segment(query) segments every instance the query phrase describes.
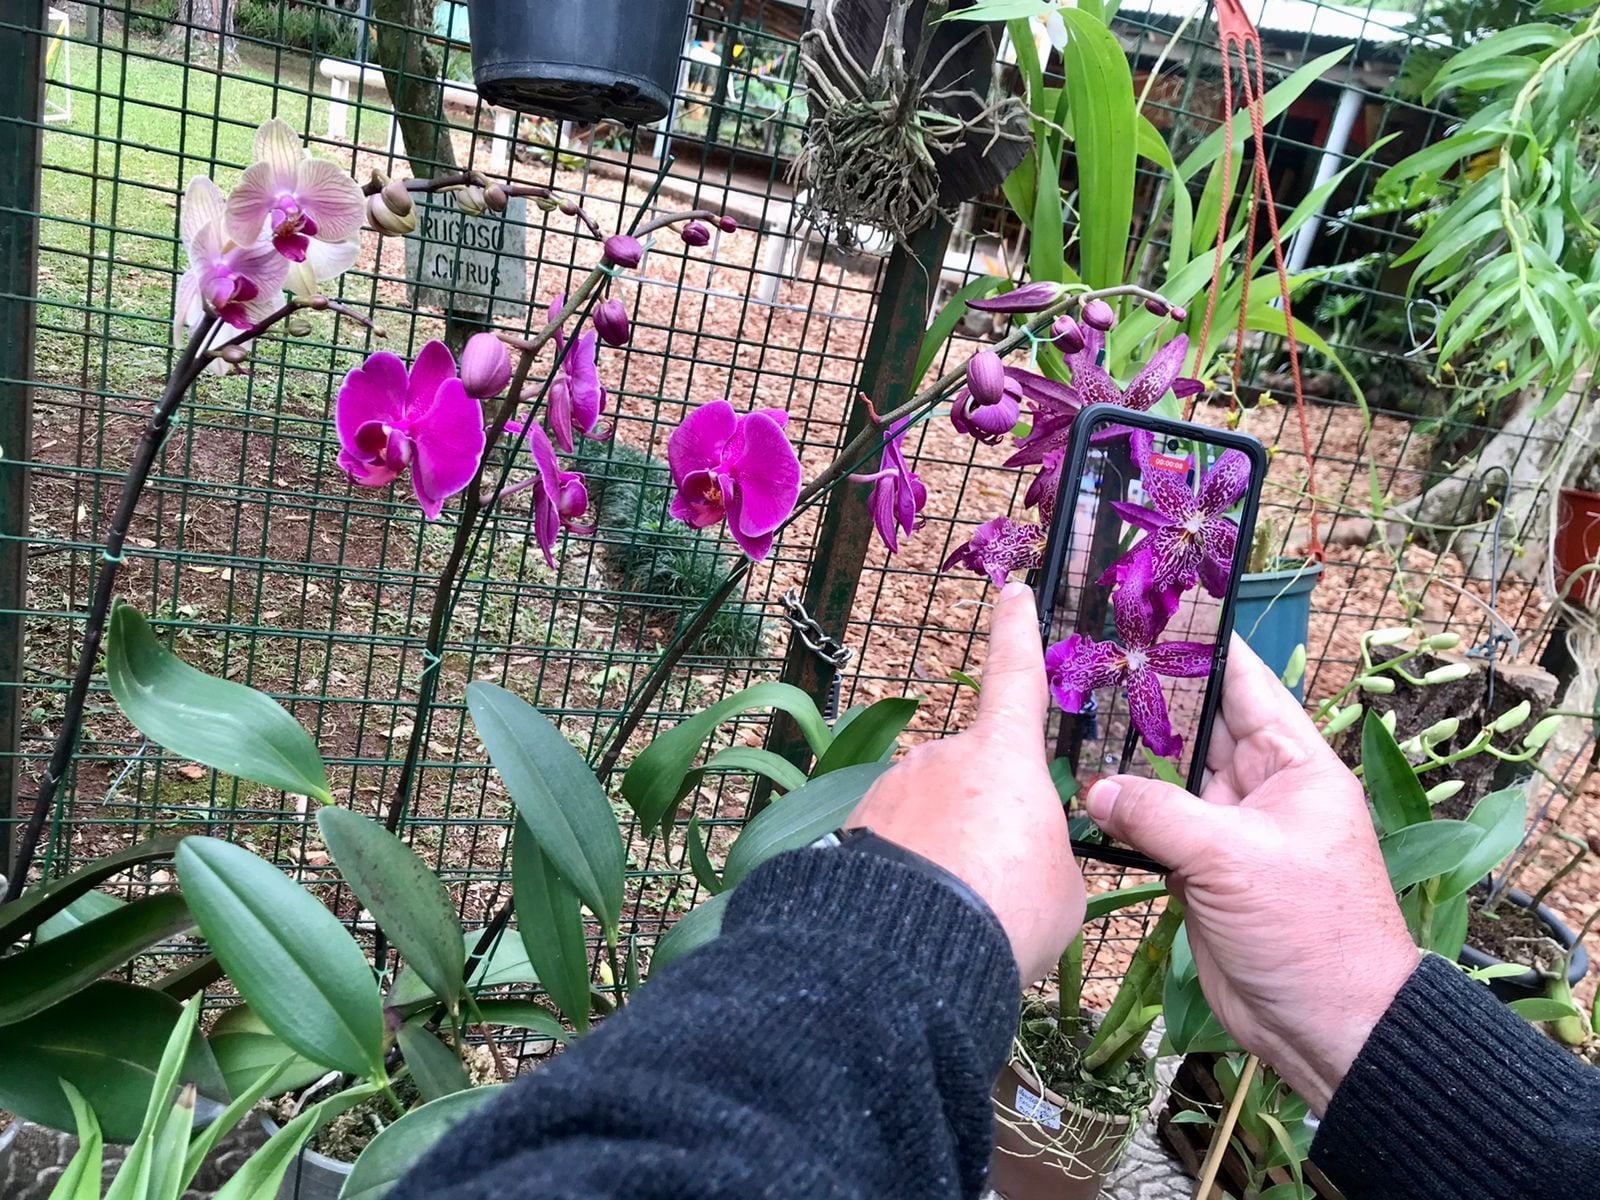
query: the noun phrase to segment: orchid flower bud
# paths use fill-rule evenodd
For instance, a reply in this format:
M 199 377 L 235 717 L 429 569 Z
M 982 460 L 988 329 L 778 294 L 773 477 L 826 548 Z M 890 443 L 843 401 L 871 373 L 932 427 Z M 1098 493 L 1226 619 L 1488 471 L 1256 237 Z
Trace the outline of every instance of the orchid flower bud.
M 396 214 L 381 195 L 375 195 L 367 198 L 366 207 L 368 222 L 375 229 L 381 233 L 393 236 L 404 236 L 415 231 L 418 223 L 415 211 L 404 214 Z
M 1159 297 L 1151 297 L 1144 302 L 1145 309 L 1156 317 L 1167 317 L 1171 312 L 1171 306 L 1163 299 Z
M 1399 749 L 1408 757 L 1418 755 L 1422 753 L 1422 745 L 1420 737 L 1414 736 L 1399 744 Z
M 602 257 L 605 265 L 627 269 L 637 267 L 642 260 L 643 248 L 638 239 L 626 234 L 618 234 L 607 238 L 604 243 Z
M 1187 309 L 1181 306 L 1175 305 L 1171 307 L 1169 317 L 1176 322 L 1182 322 L 1187 321 L 1189 315 Z
M 1434 668 L 1422 676 L 1423 683 L 1428 685 L 1452 682 L 1467 678 L 1473 674 L 1473 667 L 1467 663 L 1453 663 Z
M 562 517 L 569 519 L 575 519 L 583 516 L 589 505 L 588 495 L 583 476 L 576 474 L 566 474 L 561 483 L 556 504 L 557 510 Z
M 692 220 L 681 226 L 678 231 L 679 235 L 686 244 L 692 247 L 703 247 L 709 244 L 711 240 L 711 230 L 703 222 Z
M 554 197 L 547 195 L 543 195 L 534 197 L 534 203 L 540 210 L 546 213 L 554 213 L 559 207 L 559 203 Z
M 484 189 L 484 197 L 487 208 L 491 211 L 498 213 L 504 213 L 508 208 L 510 196 L 506 188 L 498 183 L 493 183 Z
M 1455 648 L 1459 645 L 1461 640 L 1460 635 L 1452 632 L 1447 632 L 1433 635 L 1425 639 L 1421 647 L 1430 650 L 1450 650 Z
M 730 215 L 724 214 L 719 218 L 718 223 L 719 228 L 725 233 L 733 233 L 738 231 L 739 227 L 738 221 Z
M 631 340 L 631 328 L 628 312 L 625 305 L 617 298 L 608 298 L 600 303 L 595 309 L 592 320 L 593 325 L 601 340 L 610 346 L 621 347 L 628 345 Z
M 1563 718 L 1559 716 L 1546 716 L 1533 726 L 1523 739 L 1522 744 L 1525 749 L 1532 750 L 1542 749 L 1550 740 L 1560 727 Z
M 229 344 L 223 346 L 214 352 L 214 356 L 231 365 L 237 366 L 243 363 L 248 357 L 248 351 L 245 346 Z
M 284 324 L 285 331 L 291 336 L 300 337 L 309 336 L 313 331 L 313 327 L 310 321 L 298 313 L 287 318 Z
M 1064 314 L 1053 322 L 1051 328 L 1051 336 L 1054 343 L 1063 354 L 1071 355 L 1081 352 L 1087 343 L 1081 327 L 1075 319 Z
M 1325 738 L 1331 738 L 1351 727 L 1364 714 L 1364 708 L 1359 702 L 1341 709 L 1335 709 L 1331 719 L 1322 729 L 1322 733 Z
M 466 185 L 456 190 L 456 205 L 461 212 L 470 216 L 482 216 L 488 211 L 488 205 L 484 188 L 476 185 Z
M 1108 333 L 1115 325 L 1117 320 L 1115 310 L 1105 300 L 1096 298 L 1083 305 L 1082 317 L 1085 324 Z
M 1524 700 L 1489 723 L 1489 727 L 1496 732 L 1510 732 L 1525 722 L 1531 714 L 1531 702 Z
M 998 404 L 1004 399 L 1007 379 L 1003 363 L 998 354 L 991 350 L 983 350 L 975 354 L 968 362 L 966 371 L 967 383 L 972 399 L 977 406 L 990 406 Z
M 1394 733 L 1397 720 L 1396 714 L 1392 709 L 1381 714 L 1379 718 L 1380 722 L 1391 735 Z
M 1009 388 L 997 403 L 984 405 L 977 404 L 973 396 L 958 400 L 952 414 L 953 421 L 959 430 L 987 441 L 998 440 L 1014 428 L 1020 416 L 1020 403 L 1018 393 Z
M 1430 805 L 1436 805 L 1451 798 L 1462 790 L 1464 786 L 1464 782 L 1460 780 L 1446 780 L 1425 791 L 1425 798 Z
M 402 217 L 411 214 L 415 207 L 413 197 L 402 180 L 389 180 L 380 191 L 384 204 L 395 214 Z
M 1281 677 L 1281 681 L 1285 687 L 1292 688 L 1301 682 L 1304 676 L 1307 663 L 1307 657 L 1304 643 L 1297 644 Z
M 1358 678 L 1356 682 L 1360 690 L 1372 694 L 1386 695 L 1395 692 L 1395 680 L 1381 676 L 1367 675 Z
M 1419 736 L 1421 742 L 1424 746 L 1431 747 L 1447 740 L 1455 735 L 1461 725 L 1459 719 L 1454 717 L 1447 717 L 1437 722 L 1422 731 Z
M 501 393 L 509 382 L 513 372 L 509 351 L 504 342 L 493 333 L 481 332 L 469 338 L 462 352 L 460 362 L 460 377 L 467 394 L 476 399 L 488 399 Z
M 996 296 L 967 300 L 967 308 L 979 311 L 1002 313 L 1025 313 L 1039 311 L 1056 302 L 1062 291 L 1061 284 L 1045 281 L 1033 281 Z
M 1410 638 L 1412 632 L 1409 627 L 1402 626 L 1370 631 L 1365 637 L 1369 646 L 1389 646 L 1399 644 Z

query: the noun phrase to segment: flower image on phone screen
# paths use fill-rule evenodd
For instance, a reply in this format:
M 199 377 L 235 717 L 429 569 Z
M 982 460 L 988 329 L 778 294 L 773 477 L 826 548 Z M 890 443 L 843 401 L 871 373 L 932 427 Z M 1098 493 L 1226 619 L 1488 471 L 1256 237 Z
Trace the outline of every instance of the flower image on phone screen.
M 1153 775 L 1194 787 L 1203 768 L 1204 731 L 1216 674 L 1235 573 L 1240 569 L 1259 490 L 1263 456 L 1249 440 L 1192 425 L 1152 420 L 1153 429 L 1130 424 L 1126 415 L 1086 415 L 1074 435 L 1083 441 L 1071 457 L 1082 469 L 1066 472 L 1046 576 L 1046 667 L 1053 699 L 1046 740 L 1053 758 L 1064 760 L 1082 795 L 1096 778 L 1115 773 Z

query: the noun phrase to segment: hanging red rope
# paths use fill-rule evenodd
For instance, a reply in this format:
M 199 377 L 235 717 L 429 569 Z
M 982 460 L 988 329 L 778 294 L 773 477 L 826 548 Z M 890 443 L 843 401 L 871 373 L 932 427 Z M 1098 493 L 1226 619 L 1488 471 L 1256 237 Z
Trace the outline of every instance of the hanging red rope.
M 1203 360 L 1209 338 L 1222 274 L 1224 250 L 1233 198 L 1231 186 L 1234 142 L 1234 104 L 1233 71 L 1236 58 L 1254 145 L 1254 162 L 1248 212 L 1230 405 L 1237 405 L 1247 317 L 1257 221 L 1264 201 L 1285 324 L 1285 333 L 1302 448 L 1306 463 L 1310 529 L 1307 556 L 1321 562 L 1325 554 L 1319 535 L 1313 456 L 1307 418 L 1298 344 L 1295 334 L 1288 276 L 1268 166 L 1265 136 L 1263 51 L 1260 35 L 1238 0 L 1217 0 L 1216 8 L 1222 64 L 1224 142 L 1222 160 L 1222 183 L 1226 190 L 1220 204 L 1212 281 L 1196 352 L 1196 363 Z M 1187 415 L 1191 415 L 1198 396 L 1189 398 Z

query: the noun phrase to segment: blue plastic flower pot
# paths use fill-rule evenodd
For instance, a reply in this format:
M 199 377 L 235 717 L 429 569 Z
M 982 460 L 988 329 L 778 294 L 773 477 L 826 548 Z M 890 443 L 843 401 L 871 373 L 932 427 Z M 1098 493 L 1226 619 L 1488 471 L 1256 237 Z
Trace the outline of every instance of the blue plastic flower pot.
M 1322 564 L 1310 563 L 1279 571 L 1245 574 L 1239 578 L 1236 594 L 1234 628 L 1274 673 L 1282 676 L 1296 648 L 1307 643 L 1312 593 L 1322 573 Z M 1303 699 L 1303 678 L 1292 690 L 1297 699 Z

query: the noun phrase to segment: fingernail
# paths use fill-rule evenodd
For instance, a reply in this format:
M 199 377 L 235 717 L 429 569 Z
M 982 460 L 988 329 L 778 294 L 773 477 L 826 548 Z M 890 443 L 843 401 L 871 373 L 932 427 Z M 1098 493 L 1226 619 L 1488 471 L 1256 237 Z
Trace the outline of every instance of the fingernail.
M 1115 802 L 1120 791 L 1120 786 L 1112 780 L 1103 780 L 1095 783 L 1091 788 L 1086 798 L 1086 807 L 1091 818 L 1098 823 L 1102 823 L 1111 816 Z
M 1021 581 L 1009 581 L 1001 591 L 1001 599 L 1007 599 L 1025 595 L 1031 597 L 1032 591 L 1028 585 Z

